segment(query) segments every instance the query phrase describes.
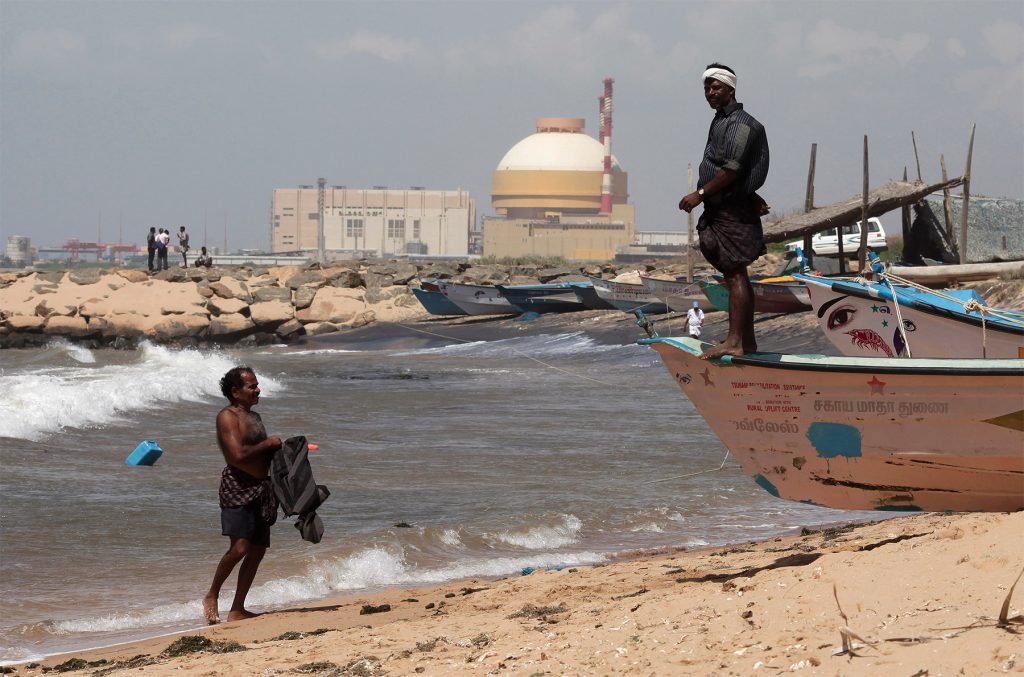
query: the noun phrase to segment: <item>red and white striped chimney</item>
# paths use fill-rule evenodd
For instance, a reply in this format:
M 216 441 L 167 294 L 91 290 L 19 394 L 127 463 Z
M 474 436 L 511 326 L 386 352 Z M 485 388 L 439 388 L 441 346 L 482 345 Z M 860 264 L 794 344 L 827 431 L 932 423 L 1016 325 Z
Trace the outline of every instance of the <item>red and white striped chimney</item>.
M 611 147 L 612 125 L 612 86 L 613 80 L 610 76 L 603 80 L 604 85 L 602 127 L 601 135 L 604 146 L 604 161 L 601 198 L 601 213 L 609 214 L 612 210 L 612 202 Z

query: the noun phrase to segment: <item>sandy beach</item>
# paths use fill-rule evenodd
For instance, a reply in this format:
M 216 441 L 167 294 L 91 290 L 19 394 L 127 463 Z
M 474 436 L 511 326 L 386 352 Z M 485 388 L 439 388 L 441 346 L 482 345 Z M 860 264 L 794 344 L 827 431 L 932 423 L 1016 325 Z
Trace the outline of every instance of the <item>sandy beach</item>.
M 535 572 L 499 580 L 467 580 L 428 588 L 394 589 L 271 612 L 250 621 L 227 623 L 190 633 L 51 658 L 33 667 L 17 666 L 17 675 L 31 675 L 78 666 L 80 674 L 143 675 L 271 675 L 291 673 L 326 675 L 489 674 L 530 675 L 734 675 L 783 673 L 861 675 L 974 675 L 1024 672 L 1022 591 L 1010 592 L 1024 565 L 1024 513 L 1006 514 L 920 514 L 708 550 L 663 552 L 597 566 Z M 183 644 L 202 650 L 178 656 L 166 655 Z

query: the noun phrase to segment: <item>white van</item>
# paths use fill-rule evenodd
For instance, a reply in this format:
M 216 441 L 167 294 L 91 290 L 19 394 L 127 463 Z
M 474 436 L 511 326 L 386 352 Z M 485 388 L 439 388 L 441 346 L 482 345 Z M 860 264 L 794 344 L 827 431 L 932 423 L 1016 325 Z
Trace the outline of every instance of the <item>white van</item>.
M 838 243 L 837 228 L 813 234 L 812 241 L 813 253 L 817 256 L 834 256 L 838 254 Z M 886 251 L 888 247 L 886 236 L 883 226 L 877 218 L 872 217 L 868 219 L 868 231 L 867 246 L 869 250 L 877 252 Z M 855 256 L 860 245 L 861 231 L 861 221 L 854 224 L 841 227 L 843 238 L 843 246 L 844 256 Z M 797 247 L 803 247 L 803 240 L 797 240 L 785 244 L 785 255 L 789 257 L 793 256 Z

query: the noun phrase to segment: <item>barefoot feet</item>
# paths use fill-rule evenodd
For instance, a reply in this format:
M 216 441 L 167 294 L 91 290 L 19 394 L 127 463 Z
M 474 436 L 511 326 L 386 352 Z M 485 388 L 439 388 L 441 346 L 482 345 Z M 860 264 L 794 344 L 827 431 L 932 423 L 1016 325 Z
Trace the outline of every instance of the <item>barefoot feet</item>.
M 236 621 L 254 618 L 260 615 L 259 613 L 255 613 L 244 609 L 238 611 L 234 610 L 230 611 L 227 617 L 227 621 Z
M 207 622 L 211 625 L 219 623 L 220 621 L 218 609 L 218 601 L 216 597 L 205 597 L 202 603 L 204 615 Z
M 743 347 L 731 346 L 724 343 L 711 347 L 700 356 L 700 359 L 707 360 L 719 358 L 725 355 L 740 357 L 745 354 Z

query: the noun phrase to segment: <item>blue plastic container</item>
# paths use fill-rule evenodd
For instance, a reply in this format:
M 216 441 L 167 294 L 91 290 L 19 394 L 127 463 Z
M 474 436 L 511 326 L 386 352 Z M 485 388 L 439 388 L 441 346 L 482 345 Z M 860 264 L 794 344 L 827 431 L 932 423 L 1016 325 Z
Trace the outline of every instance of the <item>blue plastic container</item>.
M 152 466 L 161 456 L 163 451 L 156 441 L 149 440 L 143 440 L 125 460 L 125 464 L 136 466 Z

